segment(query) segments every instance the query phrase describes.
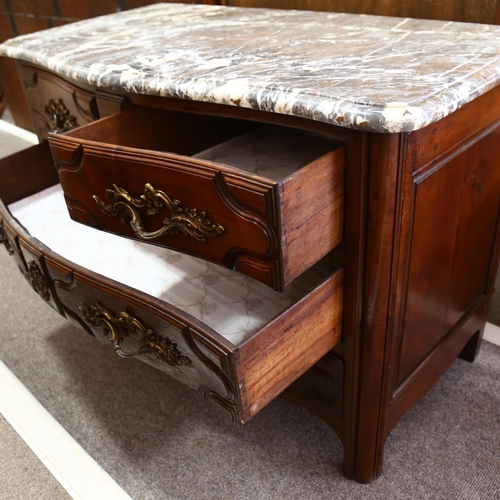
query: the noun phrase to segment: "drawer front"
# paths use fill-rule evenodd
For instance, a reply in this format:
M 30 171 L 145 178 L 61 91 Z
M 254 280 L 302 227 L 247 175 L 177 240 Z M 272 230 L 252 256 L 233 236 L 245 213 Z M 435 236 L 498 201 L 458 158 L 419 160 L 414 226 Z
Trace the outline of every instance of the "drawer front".
M 137 293 L 99 276 L 60 262 L 48 257 L 47 266 L 57 294 L 63 306 L 65 315 L 74 323 L 98 339 L 110 344 L 118 355 L 125 357 L 134 357 L 163 371 L 198 392 L 206 399 L 215 403 L 229 414 L 233 421 L 239 422 L 239 408 L 234 380 L 227 374 L 231 350 L 221 342 L 213 341 L 202 328 L 163 303 L 150 304 L 144 294 Z
M 301 299 L 265 324 L 238 345 L 234 345 L 200 321 L 168 303 L 80 267 L 62 258 L 27 233 L 2 206 L 0 212 L 0 241 L 18 262 L 20 270 L 33 288 L 47 304 L 91 335 L 111 345 L 117 354 L 124 357 L 135 357 L 167 373 L 198 392 L 206 399 L 221 409 L 237 424 L 245 423 L 341 340 L 343 280 L 343 270 L 337 270 Z M 255 301 L 251 307 L 260 307 Z
M 117 354 L 123 357 L 135 357 L 165 372 L 196 391 L 227 414 L 233 422 L 241 425 L 245 423 L 339 342 L 341 337 L 343 273 L 339 270 L 303 299 L 274 319 L 240 345 L 234 346 L 209 328 L 173 306 L 104 278 L 48 256 L 45 260 L 57 298 L 61 302 L 65 316 L 90 334 L 112 346 Z
M 135 108 L 62 136 L 51 135 L 49 139 L 71 217 L 78 222 L 106 231 L 174 249 L 212 261 L 248 275 L 279 290 L 312 265 L 341 242 L 343 217 L 343 148 L 333 142 L 333 150 L 282 181 L 276 181 L 213 162 L 187 156 L 131 147 L 141 143 L 141 136 L 145 147 L 151 147 L 150 128 L 140 132 L 142 123 L 164 130 L 163 146 L 174 151 L 182 134 L 203 135 L 201 131 L 191 132 L 190 126 L 200 126 L 196 114 L 184 122 L 177 115 Z M 218 120 L 221 141 L 231 135 Z M 182 150 L 196 150 L 196 144 L 179 145 Z M 95 141 L 106 136 L 110 137 L 109 143 Z M 175 131 L 171 144 L 168 137 L 171 129 Z M 208 118 L 204 116 L 202 125 L 209 127 Z M 130 134 L 129 129 L 135 127 L 138 135 Z M 218 141 L 214 131 L 212 141 Z
M 120 356 L 137 358 L 150 364 L 176 378 L 225 411 L 233 421 L 242 424 L 247 421 L 338 343 L 341 339 L 343 274 L 341 268 L 330 274 L 333 266 L 329 255 L 327 269 L 312 272 L 314 279 L 304 287 L 295 284 L 296 302 L 280 313 L 273 313 L 242 342 L 233 344 L 205 324 L 173 305 L 83 268 L 61 257 L 41 242 L 54 227 L 53 220 L 44 230 L 44 217 L 36 227 L 37 239 L 32 237 L 22 225 L 22 217 L 18 215 L 19 223 L 0 202 L 0 243 L 16 260 L 20 270 L 31 286 L 47 304 L 93 336 L 110 344 Z M 43 173 L 52 169 L 39 154 L 39 161 L 16 161 L 19 183 L 36 167 Z M 226 175 L 229 180 L 234 172 L 229 168 L 212 166 L 210 162 L 202 162 L 200 172 L 212 167 L 215 178 Z M 261 299 L 253 297 L 248 306 L 249 310 L 268 308 L 261 293 Z M 13 160 L 4 159 L 0 163 L 0 174 L 10 174 Z M 13 188 L 10 175 L 6 175 L 6 181 L 0 187 L 1 195 L 7 195 Z M 183 173 L 194 176 L 197 161 L 188 159 Z M 247 206 L 261 194 L 257 191 L 246 195 Z M 43 174 L 44 184 L 50 187 L 53 177 Z M 179 167 L 182 161 L 172 155 L 172 164 Z M 237 175 L 231 187 L 242 187 Z M 230 313 L 221 318 L 222 323 L 234 317 Z M 145 164 L 152 161 L 154 154 L 147 154 Z M 41 192 L 32 196 L 34 200 L 44 198 Z M 259 285 L 245 278 L 251 288 Z M 164 157 L 156 168 L 164 168 Z M 32 193 L 32 185 L 26 192 L 29 197 Z M 253 180 L 241 177 L 248 184 Z M 190 185 L 187 180 L 178 185 Z M 32 202 L 25 200 L 28 208 Z
M 49 305 L 58 312 L 62 314 L 62 308 L 53 289 L 52 283 L 46 267 L 44 254 L 38 243 L 32 240 L 30 236 L 21 228 L 0 203 L 1 212 L 0 215 L 0 243 L 2 243 L 9 254 L 14 258 L 21 273 L 36 293 Z
M 70 216 L 73 220 L 101 230 L 171 248 L 221 264 L 232 269 L 238 268 L 238 263 L 250 262 L 264 282 L 271 283 L 278 264 L 276 230 L 263 213 L 241 203 L 232 194 L 224 179 L 216 169 L 199 166 L 171 158 L 159 160 L 150 156 L 139 158 L 126 154 L 115 153 L 111 162 L 106 152 L 85 146 L 72 152 L 69 160 L 61 160 L 68 153 L 52 145 Z M 274 192 L 272 186 L 264 186 L 261 195 L 273 206 Z
M 34 124 L 36 132 L 40 139 L 47 139 L 49 132 L 61 133 L 86 124 L 98 118 L 96 101 L 93 93 L 80 88 L 49 72 L 27 65 L 21 64 L 20 69 L 21 77 L 24 85 L 26 97 Z

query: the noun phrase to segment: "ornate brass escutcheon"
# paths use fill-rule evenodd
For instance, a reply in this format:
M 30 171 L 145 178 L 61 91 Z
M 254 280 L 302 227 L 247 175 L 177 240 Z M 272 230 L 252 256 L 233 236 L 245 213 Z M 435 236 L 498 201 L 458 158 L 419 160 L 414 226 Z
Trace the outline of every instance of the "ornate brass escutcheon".
M 69 111 L 64 104 L 62 99 L 50 99 L 44 109 L 46 117 L 47 116 L 51 132 L 58 133 L 63 133 L 79 126 L 76 119 Z
M 97 302 L 92 305 L 85 305 L 79 308 L 87 322 L 94 326 L 102 327 L 115 347 L 115 352 L 121 356 L 126 357 L 133 356 L 148 352 L 152 352 L 157 358 L 171 366 L 176 366 L 191 365 L 191 360 L 185 356 L 177 349 L 177 344 L 172 342 L 167 338 L 163 338 L 155 334 L 153 330 L 146 327 L 137 319 L 131 316 L 126 312 L 121 312 L 118 318 L 113 316 L 111 312 Z M 128 351 L 123 348 L 122 344 L 125 338 L 131 338 L 137 345 L 137 349 Z
M 144 194 L 137 199 L 132 198 L 127 191 L 113 184 L 112 189 L 107 189 L 106 194 L 113 202 L 108 206 L 97 196 L 92 196 L 104 214 L 110 217 L 121 215 L 123 223 L 127 223 L 127 217 L 137 237 L 146 240 L 151 240 L 167 234 L 183 233 L 185 235 L 202 242 L 206 242 L 206 238 L 218 236 L 225 232 L 225 228 L 219 223 L 214 224 L 206 217 L 207 213 L 196 209 L 182 208 L 180 200 L 173 200 L 163 191 L 155 190 L 151 183 L 146 183 Z M 148 232 L 144 231 L 144 224 L 137 208 L 147 208 L 147 215 L 157 215 L 164 206 L 171 214 L 163 219 L 163 226 L 156 231 Z
M 39 295 L 46 301 L 50 301 L 51 295 L 49 286 L 43 274 L 38 265 L 35 261 L 31 261 L 28 265 L 28 273 L 31 278 L 35 288 Z
M 0 244 L 4 244 L 5 248 L 6 248 L 9 255 L 13 255 L 14 251 L 10 242 L 5 232 L 4 228 L 0 225 Z

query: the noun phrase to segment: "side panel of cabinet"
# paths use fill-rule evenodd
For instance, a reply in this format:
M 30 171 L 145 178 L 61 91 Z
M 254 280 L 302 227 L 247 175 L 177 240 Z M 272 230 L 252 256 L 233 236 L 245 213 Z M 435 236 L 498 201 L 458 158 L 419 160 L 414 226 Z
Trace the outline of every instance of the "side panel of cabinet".
M 438 345 L 458 322 L 484 297 L 488 295 L 487 286 L 494 246 L 500 202 L 500 131 L 497 129 L 462 152 L 442 163 L 430 166 L 413 178 L 413 217 L 408 257 L 408 269 L 407 298 L 400 347 L 399 368 L 397 378 L 399 384 L 413 372 Z

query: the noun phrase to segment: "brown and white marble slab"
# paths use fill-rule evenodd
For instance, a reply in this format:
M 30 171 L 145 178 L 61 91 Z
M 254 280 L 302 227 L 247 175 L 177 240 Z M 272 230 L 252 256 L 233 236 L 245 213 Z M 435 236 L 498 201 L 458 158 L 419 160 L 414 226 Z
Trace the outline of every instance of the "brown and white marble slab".
M 0 45 L 0 54 L 32 62 L 72 78 L 98 87 L 224 104 L 298 116 L 351 128 L 380 132 L 399 132 L 419 129 L 445 116 L 500 83 L 500 26 L 317 12 L 232 8 L 216 6 L 175 4 L 156 4 L 139 9 L 118 13 L 15 38 Z

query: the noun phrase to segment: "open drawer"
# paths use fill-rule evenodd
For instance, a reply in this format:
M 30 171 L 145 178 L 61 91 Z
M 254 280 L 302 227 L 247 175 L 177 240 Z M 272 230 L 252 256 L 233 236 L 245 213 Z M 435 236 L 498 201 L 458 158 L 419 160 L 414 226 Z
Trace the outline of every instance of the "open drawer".
M 243 424 L 337 344 L 341 337 L 343 271 L 332 262 L 321 263 L 305 273 L 281 294 L 248 277 L 193 257 L 87 228 L 71 221 L 66 212 L 62 190 L 58 184 L 49 188 L 20 200 L 11 197 L 9 210 L 0 202 L 0 239 L 17 261 L 23 274 L 44 301 L 90 334 L 112 344 L 120 356 L 134 356 L 166 372 L 197 391 L 228 413 L 235 422 Z M 50 185 L 49 162 L 39 165 L 40 176 Z M 34 148 L 40 158 L 46 158 L 46 144 Z M 0 190 L 2 198 L 10 190 L 8 181 Z M 27 167 L 19 162 L 20 176 Z M 9 159 L 9 165 L 14 166 L 17 161 Z M 1 162 L 0 177 L 4 174 Z
M 240 120 L 137 107 L 60 135 L 50 134 L 49 139 L 72 219 L 95 228 L 177 250 L 209 260 L 252 277 L 280 291 L 289 283 L 339 244 L 343 237 L 344 191 L 344 149 L 342 144 L 315 134 Z

